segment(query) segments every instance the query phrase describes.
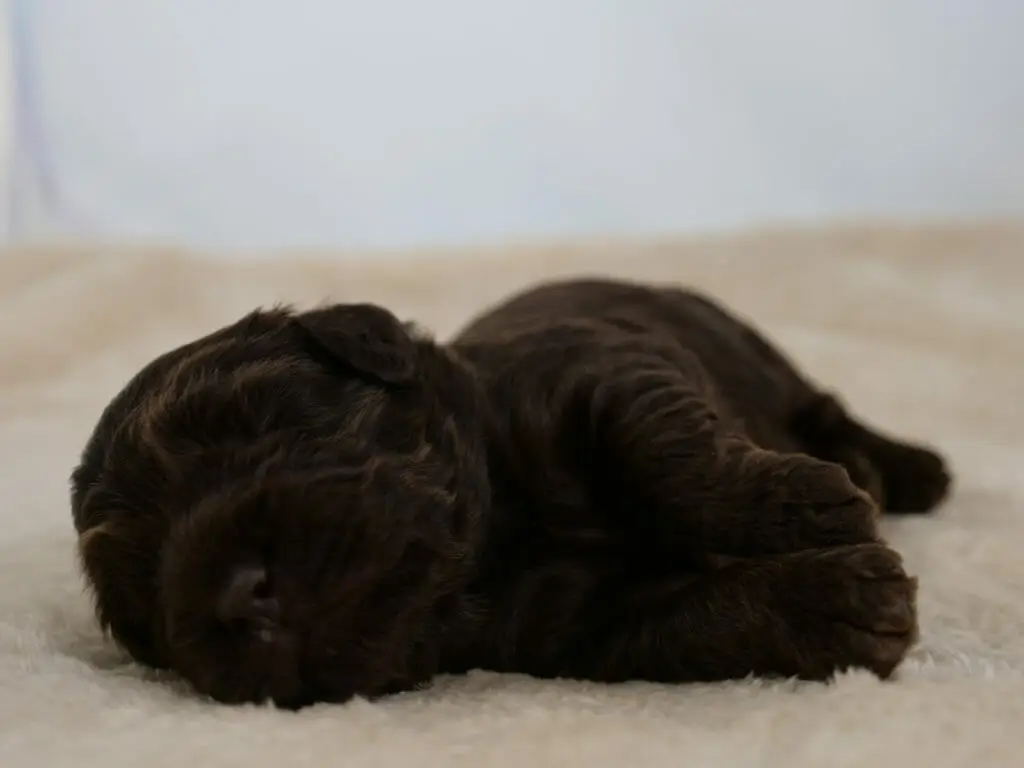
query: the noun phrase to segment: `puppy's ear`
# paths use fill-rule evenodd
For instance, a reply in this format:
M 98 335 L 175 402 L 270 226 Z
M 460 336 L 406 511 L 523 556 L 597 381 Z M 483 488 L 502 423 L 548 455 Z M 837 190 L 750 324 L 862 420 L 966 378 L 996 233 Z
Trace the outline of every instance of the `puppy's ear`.
M 296 317 L 296 322 L 322 350 L 335 360 L 382 382 L 396 384 L 409 382 L 415 376 L 417 348 L 414 341 L 406 329 L 393 314 L 381 307 L 370 304 L 340 304 L 303 313 Z

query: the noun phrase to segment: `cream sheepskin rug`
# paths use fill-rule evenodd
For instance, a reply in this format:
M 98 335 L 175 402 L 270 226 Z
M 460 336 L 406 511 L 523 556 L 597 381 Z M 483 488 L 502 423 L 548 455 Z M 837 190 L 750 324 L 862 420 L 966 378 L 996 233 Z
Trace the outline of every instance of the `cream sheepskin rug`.
M 619 766 L 1015 766 L 1024 765 L 1024 295 L 1024 229 L 996 225 L 948 228 L 849 228 L 661 242 L 616 242 L 410 254 L 360 260 L 361 254 L 284 254 L 258 262 L 208 261 L 161 249 L 69 247 L 0 251 L 0 766 L 272 767 Z M 920 579 L 921 641 L 894 680 L 884 684 L 863 673 L 846 674 L 833 685 L 749 681 L 702 686 L 598 685 L 483 674 L 440 680 L 429 690 L 374 703 L 314 707 L 293 715 L 266 708 L 230 708 L 201 701 L 176 680 L 156 677 L 133 665 L 98 632 L 76 568 L 66 476 L 103 405 L 138 367 L 157 354 L 256 307 L 283 300 L 307 306 L 325 299 L 378 301 L 446 336 L 484 304 L 534 280 L 580 272 L 688 283 L 710 291 L 768 331 L 818 380 L 841 389 L 857 412 L 878 425 L 934 443 L 948 454 L 958 477 L 952 499 L 935 517 L 886 521 L 885 530 Z

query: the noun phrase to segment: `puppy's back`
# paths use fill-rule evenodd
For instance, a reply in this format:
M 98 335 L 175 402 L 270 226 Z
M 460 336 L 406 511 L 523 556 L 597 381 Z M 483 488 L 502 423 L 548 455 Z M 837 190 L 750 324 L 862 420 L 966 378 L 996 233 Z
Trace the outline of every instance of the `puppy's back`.
M 545 283 L 517 293 L 474 318 L 452 341 L 457 345 L 498 345 L 521 334 L 565 322 L 587 321 L 620 329 L 625 327 L 663 343 L 669 339 L 697 355 L 710 376 L 727 414 L 740 418 L 752 433 L 759 434 L 763 443 L 781 448 L 793 448 L 776 427 L 783 425 L 813 390 L 786 357 L 746 321 L 703 293 L 673 285 L 652 285 L 608 279 L 590 278 Z

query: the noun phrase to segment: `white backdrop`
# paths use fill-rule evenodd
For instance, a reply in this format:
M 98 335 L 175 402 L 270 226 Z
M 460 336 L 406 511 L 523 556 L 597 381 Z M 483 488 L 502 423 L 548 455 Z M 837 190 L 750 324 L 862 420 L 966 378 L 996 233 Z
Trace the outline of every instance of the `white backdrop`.
M 1013 0 L 459 0 L 9 0 L 14 3 L 20 113 L 11 231 L 22 238 L 85 233 L 108 237 L 159 236 L 219 249 L 417 244 L 602 233 L 630 234 L 728 227 L 778 221 L 875 216 L 1014 215 L 1024 213 L 1024 5 Z
M 11 174 L 13 142 L 13 117 L 12 110 L 13 100 L 12 77 L 12 51 L 9 18 L 9 0 L 0 0 L 0 238 L 8 238 L 12 215 L 10 205 L 13 179 Z

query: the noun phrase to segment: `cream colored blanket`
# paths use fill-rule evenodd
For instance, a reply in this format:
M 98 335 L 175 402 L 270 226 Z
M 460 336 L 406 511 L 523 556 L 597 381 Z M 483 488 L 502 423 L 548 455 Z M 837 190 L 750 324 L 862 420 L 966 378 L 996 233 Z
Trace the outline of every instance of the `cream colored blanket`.
M 996 226 L 952 229 L 851 229 L 646 244 L 615 242 L 543 249 L 512 248 L 366 261 L 294 256 L 248 265 L 206 262 L 153 250 L 49 249 L 0 252 L 0 766 L 262 767 L 613 766 L 1016 766 L 1024 765 L 1024 271 L 1024 229 Z M 175 681 L 155 679 L 129 662 L 98 633 L 76 571 L 66 477 L 102 406 L 140 365 L 161 351 L 224 323 L 259 304 L 285 300 L 303 305 L 329 298 L 375 300 L 446 335 L 488 301 L 536 279 L 585 272 L 684 282 L 713 292 L 766 329 L 818 379 L 841 389 L 860 413 L 877 424 L 937 444 L 950 456 L 958 478 L 954 496 L 935 518 L 887 521 L 886 530 L 920 578 L 921 641 L 896 679 L 884 685 L 866 674 L 848 674 L 833 685 L 752 682 L 678 687 L 638 684 L 608 686 L 475 674 L 383 702 L 317 707 L 296 714 L 205 704 Z

